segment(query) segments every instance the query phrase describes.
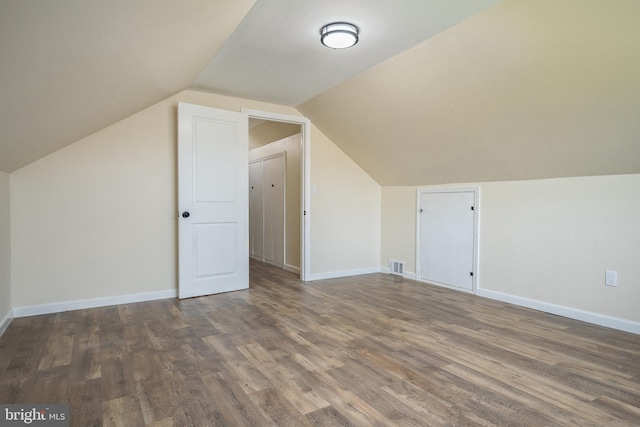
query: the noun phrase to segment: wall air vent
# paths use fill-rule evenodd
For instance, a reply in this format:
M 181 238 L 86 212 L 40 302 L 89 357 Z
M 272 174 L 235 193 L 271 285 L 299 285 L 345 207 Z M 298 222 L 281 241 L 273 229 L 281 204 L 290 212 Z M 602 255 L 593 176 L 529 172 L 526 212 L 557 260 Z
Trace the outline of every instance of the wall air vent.
M 389 260 L 389 273 L 392 274 L 396 275 L 403 276 L 404 272 L 404 261 Z

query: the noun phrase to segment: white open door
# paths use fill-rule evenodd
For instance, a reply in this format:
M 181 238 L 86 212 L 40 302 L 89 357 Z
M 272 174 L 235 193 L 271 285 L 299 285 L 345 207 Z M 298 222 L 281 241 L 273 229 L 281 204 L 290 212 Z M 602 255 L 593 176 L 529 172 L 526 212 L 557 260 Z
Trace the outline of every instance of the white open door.
M 178 103 L 178 131 L 179 277 L 179 298 L 185 298 L 244 289 L 249 287 L 248 214 L 248 118 L 246 114 L 183 103 Z

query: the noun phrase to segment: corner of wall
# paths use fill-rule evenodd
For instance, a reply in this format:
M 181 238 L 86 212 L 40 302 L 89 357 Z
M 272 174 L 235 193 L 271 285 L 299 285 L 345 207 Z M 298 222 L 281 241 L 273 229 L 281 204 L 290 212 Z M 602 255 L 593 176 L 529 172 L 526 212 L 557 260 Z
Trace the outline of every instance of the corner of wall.
M 0 337 L 7 328 L 13 317 L 11 283 L 11 194 L 10 175 L 4 172 L 0 172 Z
M 365 271 L 379 270 L 380 248 L 380 230 L 381 186 L 321 131 L 312 125 L 311 160 L 311 251 L 313 258 L 311 267 L 312 277 L 318 277 L 327 274 L 335 276 L 337 272 Z

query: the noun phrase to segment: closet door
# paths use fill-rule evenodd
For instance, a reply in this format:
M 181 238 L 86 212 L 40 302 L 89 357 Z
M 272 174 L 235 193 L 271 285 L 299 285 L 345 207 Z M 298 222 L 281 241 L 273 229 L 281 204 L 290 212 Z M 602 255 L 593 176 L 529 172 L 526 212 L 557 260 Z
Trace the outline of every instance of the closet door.
M 475 214 L 476 196 L 474 191 L 457 191 L 422 192 L 419 196 L 419 239 L 418 243 L 419 265 L 419 279 L 431 283 L 439 284 L 471 291 L 473 290 L 473 279 L 475 244 Z
M 263 161 L 258 161 L 249 164 L 249 255 L 260 260 L 263 258 Z
M 264 261 L 282 268 L 284 267 L 285 214 L 285 156 L 279 156 L 263 160 L 263 178 L 264 198 L 263 202 L 264 210 L 264 247 L 263 257 Z

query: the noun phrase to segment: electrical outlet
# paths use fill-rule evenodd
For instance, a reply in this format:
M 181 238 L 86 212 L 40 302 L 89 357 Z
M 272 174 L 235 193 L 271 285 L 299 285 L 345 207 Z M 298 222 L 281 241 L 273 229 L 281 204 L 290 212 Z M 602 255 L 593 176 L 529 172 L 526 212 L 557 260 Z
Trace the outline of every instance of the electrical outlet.
M 607 270 L 605 272 L 605 285 L 608 286 L 617 286 L 617 271 Z

